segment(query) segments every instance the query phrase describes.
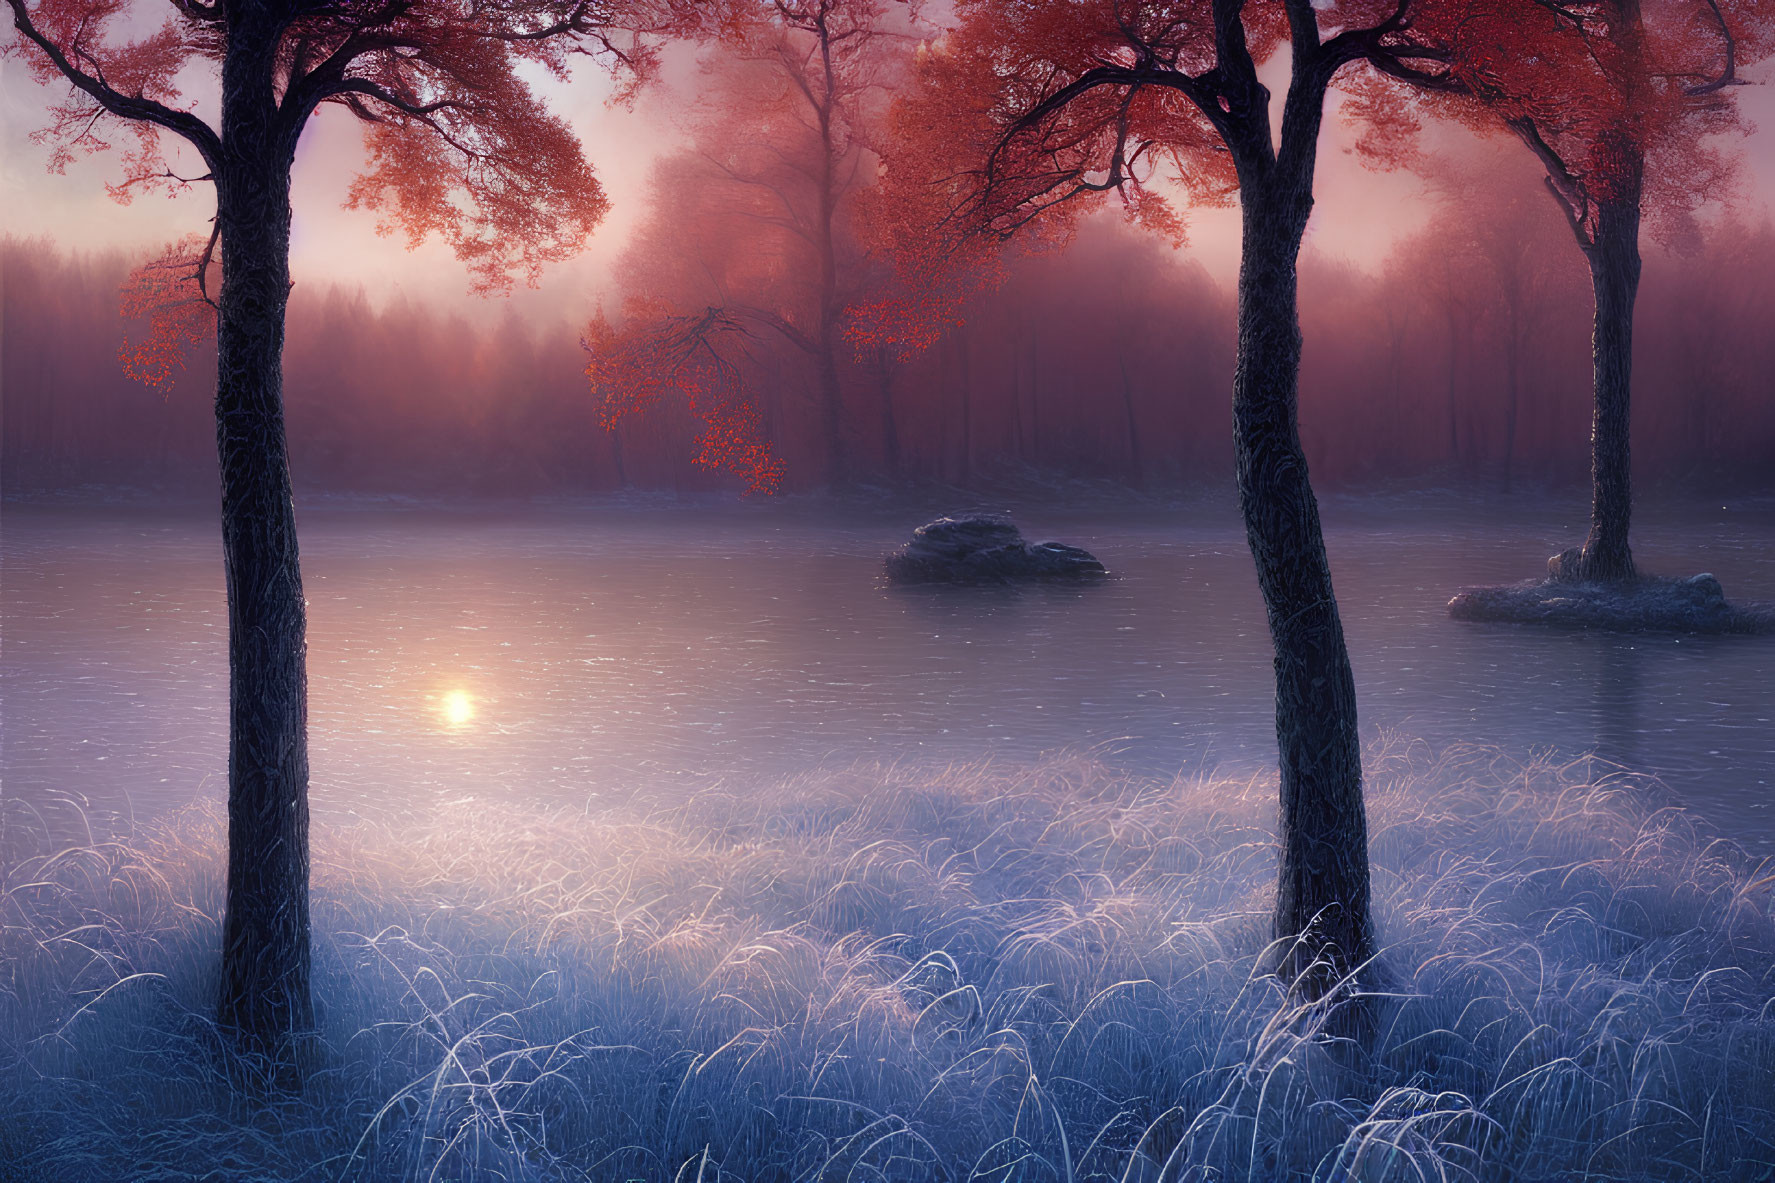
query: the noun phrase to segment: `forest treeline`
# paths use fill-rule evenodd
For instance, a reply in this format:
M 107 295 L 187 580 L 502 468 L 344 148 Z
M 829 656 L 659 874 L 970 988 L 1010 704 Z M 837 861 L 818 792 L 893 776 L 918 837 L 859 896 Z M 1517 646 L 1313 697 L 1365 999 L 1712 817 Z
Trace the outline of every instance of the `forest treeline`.
M 877 479 L 985 485 L 1023 469 L 1114 480 L 1155 491 L 1230 480 L 1227 391 L 1234 360 L 1232 294 L 1183 253 L 1108 218 L 1092 221 L 1067 249 L 1015 260 L 1006 282 L 974 296 L 959 327 L 911 360 L 841 351 L 845 444 L 856 472 Z M 1591 307 L 1584 267 L 1555 208 L 1519 170 L 1473 168 L 1421 231 L 1401 241 L 1378 268 L 1309 254 L 1303 261 L 1302 431 L 1315 476 L 1343 485 L 1428 476 L 1450 484 L 1581 483 L 1587 476 Z M 296 284 L 286 356 L 291 461 L 299 491 L 500 495 L 735 488 L 734 477 L 694 465 L 695 417 L 669 399 L 606 430 L 586 378 L 581 333 L 569 319 L 538 326 L 492 304 L 473 320 L 400 297 L 376 306 L 359 291 Z M 119 289 L 134 260 L 10 237 L 0 241 L 4 280 L 4 486 L 12 491 L 119 483 L 205 494 L 214 488 L 213 354 L 200 349 L 165 396 L 125 376 L 117 350 L 143 327 L 120 318 Z M 1680 250 L 1649 251 L 1638 317 L 1634 435 L 1638 470 L 1649 477 L 1739 488 L 1766 484 L 1775 443 L 1775 343 L 1760 312 L 1775 303 L 1775 227 L 1726 219 Z M 827 459 L 813 369 L 798 351 L 759 333 L 746 341 L 747 383 L 793 490 L 824 485 Z

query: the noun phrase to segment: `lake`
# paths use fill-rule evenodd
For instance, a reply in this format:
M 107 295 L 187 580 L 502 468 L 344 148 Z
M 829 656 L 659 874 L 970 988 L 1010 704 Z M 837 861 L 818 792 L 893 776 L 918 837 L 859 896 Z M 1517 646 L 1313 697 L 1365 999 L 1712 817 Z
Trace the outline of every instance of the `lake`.
M 880 559 L 922 514 L 830 511 L 797 504 L 662 508 L 613 504 L 430 508 L 351 503 L 306 505 L 300 515 L 310 622 L 312 800 L 317 813 L 384 812 L 473 797 L 581 804 L 614 794 L 670 797 L 715 778 L 752 779 L 859 761 L 943 762 L 1089 748 L 1106 761 L 1157 773 L 1258 768 L 1274 761 L 1269 646 L 1250 558 L 1232 505 L 1216 501 L 1179 508 L 1019 510 L 1026 534 L 1088 546 L 1116 575 L 1101 586 L 892 590 L 879 580 Z M 1443 605 L 1458 585 L 1524 579 L 1578 535 L 1584 507 L 1571 497 L 1491 499 L 1400 496 L 1326 499 L 1327 538 L 1356 673 L 1365 736 L 1383 728 L 1438 745 L 1467 742 L 1603 758 L 1660 776 L 1673 797 L 1751 849 L 1775 853 L 1775 639 L 1570 634 L 1450 622 Z M 102 831 L 226 791 L 225 613 L 218 529 L 205 513 L 11 503 L 0 532 L 0 783 L 5 797 L 59 818 L 75 800 Z M 1634 527 L 1641 566 L 1668 574 L 1714 571 L 1734 598 L 1775 598 L 1775 504 L 1690 502 L 1642 509 Z

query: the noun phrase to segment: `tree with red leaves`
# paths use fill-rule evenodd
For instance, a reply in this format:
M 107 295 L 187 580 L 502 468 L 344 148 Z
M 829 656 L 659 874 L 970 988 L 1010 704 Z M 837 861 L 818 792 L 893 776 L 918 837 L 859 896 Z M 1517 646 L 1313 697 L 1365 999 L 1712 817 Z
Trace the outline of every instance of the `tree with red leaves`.
M 45 82 L 70 86 L 40 137 L 55 145 L 52 168 L 107 146 L 105 128 L 117 127 L 132 138 L 115 196 L 206 181 L 216 186 L 216 218 L 207 240 L 175 248 L 136 277 L 125 309 L 153 310 L 157 333 L 132 362 L 152 382 L 170 379 L 169 339 L 216 331 L 219 369 L 216 408 L 229 623 L 230 708 L 229 845 L 219 1016 L 259 1047 L 275 1049 L 310 1024 L 305 615 L 283 421 L 281 358 L 289 287 L 290 174 L 298 139 L 321 104 L 343 107 L 362 120 L 370 160 L 351 190 L 350 204 L 377 210 L 416 241 L 435 232 L 457 251 L 482 289 L 503 289 L 515 268 L 533 279 L 544 265 L 575 252 L 608 204 L 571 130 L 548 111 L 519 75 L 526 63 L 565 78 L 575 55 L 591 55 L 638 81 L 654 63 L 648 35 L 673 25 L 671 0 L 466 0 L 175 0 L 159 29 L 131 41 L 120 27 L 141 27 L 148 0 L 9 0 L 17 36 L 3 48 Z M 219 81 L 214 121 L 200 116 L 177 87 L 204 67 Z M 162 151 L 165 137 L 202 160 L 201 177 L 177 176 Z M 221 283 L 212 296 L 208 278 L 218 257 Z
M 593 389 L 601 395 L 600 414 L 607 429 L 614 429 L 624 416 L 641 412 L 673 392 L 683 397 L 702 427 L 693 461 L 701 467 L 726 470 L 740 477 L 748 493 L 769 494 L 779 491 L 785 468 L 765 437 L 757 408 L 748 396 L 741 371 L 749 332 L 730 311 L 712 306 L 695 315 L 677 315 L 664 306 L 635 300 L 628 307 L 625 328 L 618 332 L 601 312 L 593 318 L 581 342 L 590 357 L 584 371 Z
M 1300 346 L 1296 263 L 1312 204 L 1315 156 L 1327 91 L 1341 72 L 1362 68 L 1414 76 L 1440 73 L 1438 56 L 1419 47 L 1409 27 L 1420 0 L 1355 0 L 1322 10 L 1307 0 L 1087 0 L 1037 5 L 1010 0 L 961 0 L 958 27 L 923 56 L 916 93 L 896 118 L 901 143 L 889 157 L 887 185 L 901 194 L 909 215 L 980 236 L 1006 238 L 1026 229 L 1062 234 L 1094 200 L 1117 196 L 1132 219 L 1178 238 L 1184 225 L 1153 182 L 1173 175 L 1196 201 L 1240 201 L 1243 229 L 1233 407 L 1237 478 L 1242 512 L 1274 643 L 1281 784 L 1279 881 L 1274 922 L 1282 972 L 1309 997 L 1325 995 L 1373 956 L 1366 829 L 1354 683 L 1297 423 Z M 1286 49 L 1291 77 L 1278 130 L 1256 64 Z
M 1695 241 L 1694 213 L 1703 204 L 1729 196 L 1734 164 L 1718 137 L 1745 130 L 1731 90 L 1743 82 L 1739 70 L 1775 50 L 1775 7 L 1766 0 L 1439 0 L 1413 28 L 1414 39 L 1436 47 L 1445 69 L 1372 79 L 1357 108 L 1369 123 L 1364 151 L 1385 167 L 1411 161 L 1418 105 L 1488 133 L 1509 132 L 1531 149 L 1590 269 L 1594 299 L 1591 522 L 1585 544 L 1554 557 L 1549 570 L 1558 579 L 1617 581 L 1636 577 L 1628 536 L 1631 516 L 1630 431 L 1633 319 L 1641 269 L 1641 222 L 1669 241 Z
M 854 476 L 844 377 L 850 354 L 869 349 L 849 336 L 852 308 L 879 278 L 852 227 L 853 208 L 876 174 L 874 141 L 891 82 L 910 58 L 916 8 L 873 0 L 717 0 L 708 6 L 706 29 L 712 38 L 700 99 L 693 112 L 692 148 L 661 163 L 656 173 L 654 206 L 628 254 L 631 300 L 606 355 L 591 366 L 609 423 L 671 389 L 645 364 L 656 360 L 658 340 L 672 353 L 692 328 L 709 332 L 694 352 L 709 360 L 721 355 L 729 395 L 711 400 L 708 385 L 683 391 L 713 434 L 725 436 L 760 413 L 743 391 L 742 345 L 767 340 L 811 369 L 828 484 L 842 484 Z M 757 468 L 740 473 L 758 491 Z M 726 460 L 704 447 L 703 459 Z M 883 450 L 893 451 L 891 430 Z

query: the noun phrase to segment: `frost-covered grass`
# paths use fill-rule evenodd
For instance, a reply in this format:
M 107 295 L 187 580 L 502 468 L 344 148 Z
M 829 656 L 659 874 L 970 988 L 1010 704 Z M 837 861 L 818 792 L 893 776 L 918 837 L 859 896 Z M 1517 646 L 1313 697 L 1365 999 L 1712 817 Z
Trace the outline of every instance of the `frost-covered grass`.
M 266 1092 L 210 1026 L 222 867 L 220 817 L 196 812 L 133 846 L 97 844 L 10 860 L 0 887 L 0 1177 L 62 1181 L 142 1179 L 989 1181 L 1761 1179 L 1775 1160 L 1775 950 L 1770 874 L 1675 811 L 1650 812 L 1622 773 L 1469 750 L 1441 754 L 1398 743 L 1369 755 L 1371 819 L 1385 986 L 1353 1024 L 1296 1007 L 1262 970 L 1273 868 L 1274 779 L 1155 781 L 1118 776 L 1088 761 L 824 773 L 773 786 L 713 786 L 670 810 L 633 804 L 568 814 L 466 802 L 408 822 L 319 829 L 315 837 L 316 991 L 321 1020 L 302 1092 Z

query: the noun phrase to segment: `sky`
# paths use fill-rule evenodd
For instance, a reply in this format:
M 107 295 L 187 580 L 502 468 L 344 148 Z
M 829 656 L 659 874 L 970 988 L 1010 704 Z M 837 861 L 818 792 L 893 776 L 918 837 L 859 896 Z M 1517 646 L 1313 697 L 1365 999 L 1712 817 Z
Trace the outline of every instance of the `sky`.
M 610 80 L 588 62 L 565 84 L 538 75 L 536 86 L 576 130 L 611 201 L 611 212 L 577 259 L 550 268 L 535 291 L 518 284 L 511 299 L 521 316 L 582 322 L 608 290 L 612 267 L 644 211 L 651 163 L 685 141 L 673 114 L 696 84 L 697 72 L 688 54 L 680 53 L 666 67 L 663 84 L 645 92 L 632 110 L 609 104 Z M 0 60 L 0 201 L 6 234 L 48 237 L 65 249 L 112 250 L 145 254 L 170 241 L 204 229 L 214 201 L 206 185 L 171 198 L 155 193 L 121 206 L 107 196 L 103 184 L 119 175 L 113 153 L 77 161 L 62 176 L 47 172 L 48 149 L 29 140 L 59 90 L 40 86 L 16 60 Z M 312 120 L 300 144 L 295 172 L 292 271 L 296 282 L 360 287 L 377 303 L 403 295 L 488 320 L 505 314 L 506 301 L 469 295 L 467 274 L 446 248 L 434 241 L 409 251 L 404 235 L 378 237 L 375 215 L 341 208 L 349 184 L 362 159 L 356 121 L 343 110 L 329 107 Z M 1321 141 L 1315 208 L 1307 248 L 1369 269 L 1379 265 L 1392 241 L 1420 227 L 1426 216 L 1422 186 L 1408 174 L 1379 175 L 1365 168 L 1348 149 L 1352 134 L 1333 116 Z M 1746 140 L 1745 209 L 1760 217 L 1775 203 L 1775 71 L 1765 64 L 1738 97 L 1753 124 L 1771 128 Z M 1193 211 L 1187 252 L 1223 283 L 1232 283 L 1238 264 L 1238 213 L 1234 209 Z M 1272 61 L 1265 72 L 1279 105 L 1285 64 Z M 202 102 L 204 78 L 192 78 L 186 92 Z

